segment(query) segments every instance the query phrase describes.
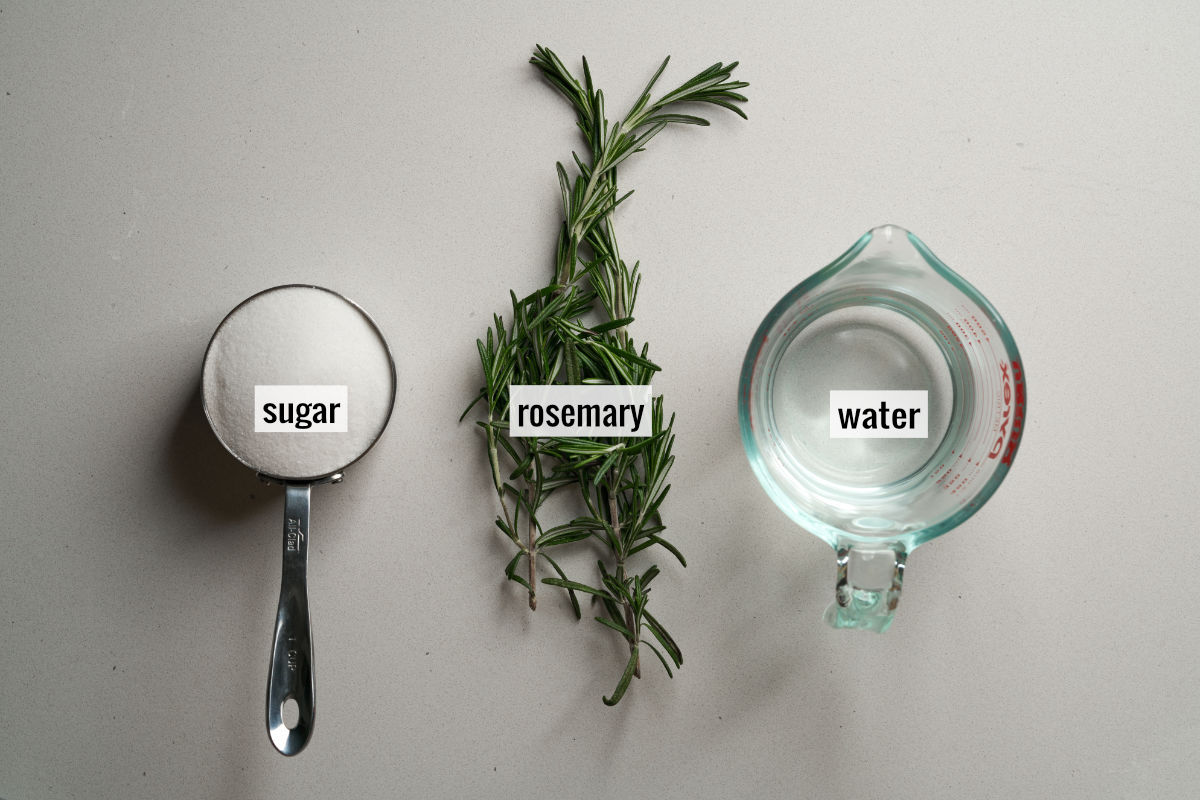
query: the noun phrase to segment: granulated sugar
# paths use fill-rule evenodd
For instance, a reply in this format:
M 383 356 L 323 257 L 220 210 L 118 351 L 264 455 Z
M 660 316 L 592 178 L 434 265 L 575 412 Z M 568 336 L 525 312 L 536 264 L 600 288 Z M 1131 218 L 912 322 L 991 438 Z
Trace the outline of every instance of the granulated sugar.
M 242 462 L 265 475 L 296 480 L 322 477 L 338 471 L 359 458 L 380 435 L 390 416 L 396 378 L 382 334 L 361 310 L 332 291 L 310 286 L 281 286 L 256 295 L 233 311 L 220 325 L 209 346 L 203 369 L 203 403 L 212 428 L 226 448 Z M 304 430 L 256 433 L 255 386 L 347 386 L 346 433 Z

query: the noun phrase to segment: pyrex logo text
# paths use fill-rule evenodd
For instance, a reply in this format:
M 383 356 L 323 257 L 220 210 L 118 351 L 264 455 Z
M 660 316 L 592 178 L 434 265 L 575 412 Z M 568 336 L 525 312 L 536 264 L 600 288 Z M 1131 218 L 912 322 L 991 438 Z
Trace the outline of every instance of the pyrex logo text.
M 997 439 L 988 455 L 989 458 L 996 458 L 1003 452 L 1002 464 L 1010 465 L 1015 454 L 1023 426 L 1025 403 L 1025 392 L 1022 370 L 1019 361 L 1013 361 L 1011 379 L 1009 373 L 1009 365 L 1001 364 L 1004 407 Z M 1011 421 L 1011 436 L 1008 435 Z M 1007 435 L 1007 447 L 1004 446 Z

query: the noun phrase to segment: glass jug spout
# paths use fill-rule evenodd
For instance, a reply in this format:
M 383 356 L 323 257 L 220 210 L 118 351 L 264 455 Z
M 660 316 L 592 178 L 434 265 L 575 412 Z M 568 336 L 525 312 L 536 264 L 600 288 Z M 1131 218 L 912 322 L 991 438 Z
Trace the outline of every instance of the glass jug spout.
M 834 601 L 825 612 L 824 619 L 833 628 L 854 628 L 882 633 L 888 629 L 899 601 L 907 554 L 901 543 L 885 543 L 866 545 L 839 540 L 837 547 L 837 579 Z

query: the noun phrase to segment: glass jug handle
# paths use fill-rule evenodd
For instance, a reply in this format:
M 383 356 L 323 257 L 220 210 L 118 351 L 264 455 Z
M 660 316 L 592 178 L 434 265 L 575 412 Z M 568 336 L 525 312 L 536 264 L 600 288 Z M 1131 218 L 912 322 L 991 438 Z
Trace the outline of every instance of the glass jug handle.
M 869 546 L 839 542 L 837 548 L 837 581 L 835 591 L 835 601 L 826 611 L 824 617 L 826 623 L 835 628 L 855 628 L 883 633 L 890 625 L 899 600 L 907 554 L 902 544 L 894 543 L 878 546 Z M 880 559 L 884 560 L 882 566 L 890 567 L 891 576 L 889 586 L 886 573 L 880 570 Z M 876 575 L 874 581 L 869 577 L 872 572 Z

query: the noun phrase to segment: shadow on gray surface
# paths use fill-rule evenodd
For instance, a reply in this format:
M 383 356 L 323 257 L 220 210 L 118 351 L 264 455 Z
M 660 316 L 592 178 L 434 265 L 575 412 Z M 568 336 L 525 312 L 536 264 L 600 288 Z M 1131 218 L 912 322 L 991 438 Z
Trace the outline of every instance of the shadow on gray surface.
M 210 427 L 203 411 L 200 386 L 198 381 L 186 404 L 180 410 L 175 427 L 166 446 L 165 460 L 170 489 L 179 497 L 182 506 L 214 523 L 213 531 L 219 531 L 222 523 L 232 523 L 262 511 L 264 500 L 272 500 L 280 489 L 262 483 L 253 471 L 235 460 L 222 446 Z

